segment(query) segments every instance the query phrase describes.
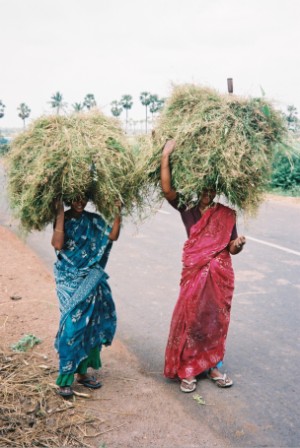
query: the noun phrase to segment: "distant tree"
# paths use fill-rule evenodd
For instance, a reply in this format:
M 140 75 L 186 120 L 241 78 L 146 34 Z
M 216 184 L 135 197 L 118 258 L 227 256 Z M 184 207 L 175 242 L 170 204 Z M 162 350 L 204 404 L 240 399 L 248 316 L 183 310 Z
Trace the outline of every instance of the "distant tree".
M 286 114 L 285 114 L 288 125 L 288 128 L 293 131 L 296 132 L 300 130 L 300 121 L 297 115 L 298 114 L 297 109 L 294 105 L 288 105 L 287 108 L 288 113 Z
M 126 115 L 126 128 L 128 124 L 128 112 L 131 108 L 133 104 L 132 97 L 131 95 L 125 94 L 127 95 L 123 95 L 120 101 L 120 105 L 125 109 Z
M 21 103 L 17 110 L 19 111 L 18 117 L 19 116 L 23 121 L 23 126 L 25 129 L 25 123 L 26 119 L 30 116 L 31 110 L 25 103 Z
M 120 116 L 123 110 L 123 107 L 121 103 L 115 100 L 111 102 L 111 112 L 113 116 L 118 117 Z
M 83 106 L 87 108 L 89 110 L 97 105 L 96 102 L 95 98 L 93 94 L 87 94 L 84 99 Z
M 4 111 L 5 107 L 6 107 L 2 101 L 1 99 L 0 102 L 0 118 L 3 118 L 4 116 Z
M 163 99 L 159 99 L 158 95 L 154 94 L 150 96 L 150 101 L 149 110 L 152 115 L 152 121 L 153 119 L 153 115 L 161 110 L 164 104 L 165 100 Z
M 145 92 L 141 92 L 140 96 L 140 100 L 143 106 L 144 105 L 146 109 L 146 115 L 145 126 L 146 134 L 147 132 L 148 114 L 148 107 L 151 103 L 151 96 L 150 92 L 149 92 L 143 91 Z
M 63 101 L 63 97 L 61 93 L 60 92 L 56 92 L 56 93 L 52 95 L 50 103 L 52 108 L 56 109 L 56 113 L 59 114 L 61 110 L 65 108 L 67 104 Z
M 77 102 L 72 105 L 74 111 L 78 113 L 79 112 L 83 110 L 84 108 L 84 104 L 80 103 L 77 103 Z

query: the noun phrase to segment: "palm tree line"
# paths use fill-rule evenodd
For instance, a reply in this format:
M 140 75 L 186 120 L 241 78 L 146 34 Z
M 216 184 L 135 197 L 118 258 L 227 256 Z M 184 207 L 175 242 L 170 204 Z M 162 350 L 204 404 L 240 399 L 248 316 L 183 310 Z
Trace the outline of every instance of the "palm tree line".
M 161 110 L 164 104 L 165 100 L 164 98 L 159 98 L 158 94 L 152 94 L 149 92 L 145 91 L 141 93 L 139 98 L 141 103 L 145 108 L 145 121 L 143 120 L 145 124 L 145 130 L 147 134 L 149 119 L 148 112 L 150 112 L 152 116 L 152 120 L 153 122 L 154 115 Z M 110 108 L 111 114 L 115 117 L 120 117 L 123 111 L 125 111 L 125 118 L 126 130 L 130 124 L 128 123 L 135 125 L 138 121 L 129 120 L 129 112 L 134 104 L 132 96 L 128 94 L 124 94 L 120 100 L 115 100 L 110 103 L 111 109 Z M 71 105 L 74 112 L 83 112 L 85 109 L 90 110 L 96 107 L 97 105 L 94 94 L 88 93 L 84 98 L 82 102 L 76 102 Z M 60 114 L 61 112 L 65 111 L 68 105 L 65 101 L 61 92 L 58 91 L 52 95 L 49 102 L 51 108 L 55 110 L 56 114 Z M 25 128 L 26 120 L 30 117 L 31 110 L 26 103 L 22 102 L 17 109 L 18 111 L 18 116 L 22 119 L 24 128 Z M 4 117 L 6 107 L 2 100 L 0 100 L 0 118 Z
M 165 98 L 159 98 L 157 94 L 152 94 L 146 91 L 142 91 L 139 98 L 142 105 L 145 106 L 145 130 L 147 134 L 148 118 L 148 106 L 150 112 L 152 115 L 152 120 L 153 122 L 153 117 L 155 113 L 159 112 L 162 108 L 165 102 Z M 127 95 L 123 95 L 119 101 L 115 100 L 111 102 L 111 112 L 114 117 L 119 117 L 124 109 L 126 113 L 126 129 L 128 125 L 128 113 L 131 108 L 133 104 L 133 100 L 131 95 L 125 94 Z

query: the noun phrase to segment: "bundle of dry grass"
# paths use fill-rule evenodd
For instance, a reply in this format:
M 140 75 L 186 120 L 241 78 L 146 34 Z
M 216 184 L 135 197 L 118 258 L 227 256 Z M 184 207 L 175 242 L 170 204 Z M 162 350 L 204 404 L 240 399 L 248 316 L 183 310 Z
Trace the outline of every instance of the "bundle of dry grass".
M 79 197 L 88 196 L 102 215 L 108 220 L 112 219 L 116 211 L 115 203 L 119 199 L 123 204 L 125 214 L 131 214 L 143 209 L 144 196 L 147 184 L 143 169 L 138 164 L 130 147 L 127 142 L 117 121 L 106 117 L 99 112 L 76 114 L 69 116 L 49 116 L 38 119 L 25 131 L 16 137 L 11 146 L 11 150 L 8 156 L 8 187 L 10 203 L 25 229 L 30 230 L 35 229 L 40 230 L 55 218 L 54 201 L 59 198 L 68 203 Z
M 65 401 L 55 394 L 52 383 L 54 382 L 51 372 L 45 365 L 39 365 L 31 355 L 10 353 L 0 348 L 0 379 L 1 383 L 0 394 L 0 447 L 18 447 L 23 448 L 36 446 L 43 447 L 62 447 L 67 446 L 88 447 L 92 446 L 86 441 L 86 437 L 92 437 L 96 432 L 93 426 L 95 422 L 99 426 L 97 419 L 87 416 L 82 410 L 79 403 Z
M 157 124 L 152 142 L 144 143 L 144 150 L 152 153 L 147 169 L 151 180 L 157 187 L 159 183 L 159 168 L 162 148 L 167 139 L 176 139 L 176 148 L 171 157 L 172 180 L 174 189 L 180 193 L 181 203 L 189 207 L 198 203 L 203 188 L 213 188 L 220 194 L 224 194 L 231 205 L 241 210 L 249 211 L 256 208 L 269 181 L 274 147 L 287 139 L 287 131 L 285 121 L 281 113 L 275 110 L 268 101 L 262 98 L 246 99 L 228 95 L 222 95 L 213 90 L 193 85 L 183 85 L 175 87 L 165 106 Z

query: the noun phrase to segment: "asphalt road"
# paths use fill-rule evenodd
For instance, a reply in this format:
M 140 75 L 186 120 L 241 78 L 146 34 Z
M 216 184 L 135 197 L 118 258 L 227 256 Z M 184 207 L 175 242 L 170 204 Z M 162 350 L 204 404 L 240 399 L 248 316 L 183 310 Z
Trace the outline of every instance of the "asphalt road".
M 234 379 L 236 385 L 230 390 L 219 390 L 207 380 L 200 382 L 198 391 L 210 406 L 200 407 L 177 391 L 178 385 L 168 381 L 168 387 L 172 388 L 188 411 L 205 419 L 210 426 L 230 439 L 232 446 L 300 447 L 299 416 L 299 382 L 297 377 L 300 367 L 299 321 L 300 301 L 300 205 L 292 206 L 282 202 L 270 201 L 262 206 L 257 217 L 246 222 L 240 218 L 238 222 L 238 231 L 249 237 L 243 252 L 233 258 L 236 277 L 236 286 L 224 367 Z M 112 253 L 109 268 L 113 288 L 119 312 L 119 334 L 141 360 L 146 371 L 151 372 L 162 382 L 163 357 L 172 311 L 178 295 L 181 266 L 181 251 L 186 235 L 178 213 L 165 203 L 162 210 L 136 231 L 131 225 L 126 226 Z
M 191 396 L 179 393 L 178 384 L 164 379 L 162 375 L 164 351 L 172 312 L 178 295 L 181 266 L 181 252 L 186 236 L 179 214 L 166 204 L 142 225 L 137 227 L 130 222 L 125 222 L 120 238 L 114 245 L 107 269 L 118 312 L 118 335 L 139 358 L 144 371 L 164 383 L 185 408 L 188 422 L 189 415 L 204 420 L 211 429 L 220 434 L 234 447 L 300 447 L 300 410 L 299 405 L 300 337 L 299 328 L 300 294 L 300 204 L 294 205 L 286 201 L 269 200 L 262 205 L 256 218 L 244 222 L 243 218 L 238 219 L 238 231 L 245 234 L 248 240 L 243 252 L 233 258 L 236 277 L 236 284 L 224 368 L 234 380 L 235 386 L 226 390 L 219 389 L 207 379 L 200 381 L 197 391 L 205 400 L 207 406 L 200 406 Z M 44 232 L 31 234 L 26 242 L 45 260 L 51 270 L 54 256 L 50 243 L 51 227 Z M 9 215 L 4 195 L 0 199 L 0 224 L 15 227 Z

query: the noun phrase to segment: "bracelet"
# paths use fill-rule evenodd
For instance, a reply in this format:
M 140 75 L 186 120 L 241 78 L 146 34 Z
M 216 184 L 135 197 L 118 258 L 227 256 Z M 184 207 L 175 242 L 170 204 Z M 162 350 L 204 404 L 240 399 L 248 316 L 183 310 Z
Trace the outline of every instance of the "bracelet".
M 60 233 L 64 233 L 64 230 L 55 229 L 53 230 Z

